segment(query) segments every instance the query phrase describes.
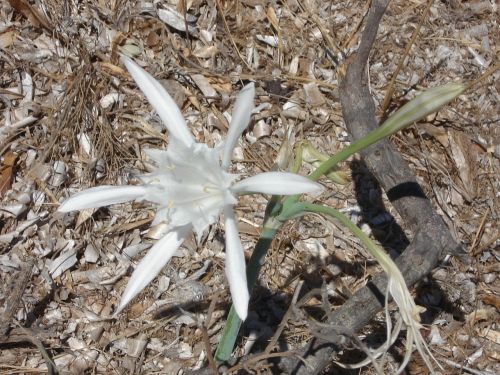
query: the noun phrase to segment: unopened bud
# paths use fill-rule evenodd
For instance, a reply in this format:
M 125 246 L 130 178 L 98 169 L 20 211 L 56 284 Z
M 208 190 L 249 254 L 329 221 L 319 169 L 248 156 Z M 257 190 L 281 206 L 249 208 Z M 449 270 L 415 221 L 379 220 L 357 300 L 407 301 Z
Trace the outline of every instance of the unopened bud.
M 465 85 L 458 83 L 450 83 L 445 85 L 428 89 L 407 103 L 393 114 L 381 125 L 379 129 L 384 132 L 386 137 L 425 117 L 428 115 L 437 111 L 461 94 L 465 89 Z

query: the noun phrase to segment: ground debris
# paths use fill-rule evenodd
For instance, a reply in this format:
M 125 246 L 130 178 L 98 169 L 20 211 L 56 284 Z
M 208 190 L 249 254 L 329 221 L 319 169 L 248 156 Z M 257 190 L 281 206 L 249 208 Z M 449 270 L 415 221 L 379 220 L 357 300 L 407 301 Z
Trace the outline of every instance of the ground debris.
M 90 186 L 134 184 L 149 167 L 144 150 L 165 147 L 170 136 L 119 62 L 119 52 L 129 54 L 164 85 L 181 109 L 197 140 L 215 146 L 225 137 L 236 92 L 250 80 L 257 82 L 255 118 L 235 149 L 235 173 L 246 175 L 292 165 L 295 155 L 281 148 L 308 140 L 319 152 L 331 155 L 349 144 L 350 138 L 343 121 L 338 86 L 345 71 L 345 57 L 357 49 L 367 4 L 348 1 L 238 1 L 205 0 L 156 2 L 9 0 L 0 3 L 0 360 L 0 371 L 39 372 L 48 370 L 47 357 L 61 373 L 177 373 L 206 366 L 206 346 L 200 326 L 206 325 L 212 352 L 218 342 L 231 303 L 224 273 L 224 242 L 217 224 L 201 239 L 189 238 L 158 278 L 118 317 L 111 318 L 135 264 L 166 229 L 161 226 L 150 227 L 153 209 L 147 201 L 63 214 L 55 212 L 61 200 Z M 499 203 L 500 179 L 499 74 L 498 70 L 452 104 L 392 139 L 443 219 L 467 251 L 467 257 L 446 259 L 416 290 L 417 300 L 428 309 L 422 316 L 428 326 L 427 338 L 436 356 L 451 373 L 469 369 L 487 374 L 500 373 L 499 360 Z M 276 239 L 266 260 L 242 335 L 250 338 L 239 343 L 236 355 L 262 352 L 289 307 L 296 279 L 302 281 L 306 291 L 324 288 L 330 308 L 337 309 L 379 270 L 355 237 L 333 224 L 315 217 L 286 226 Z M 499 36 L 496 5 L 492 1 L 433 2 L 404 63 L 394 79 L 393 92 L 383 118 L 423 89 L 456 80 L 473 81 L 496 65 Z M 330 193 L 318 199 L 340 209 L 396 257 L 415 234 L 400 225 L 400 217 L 358 157 L 340 166 L 346 185 L 325 181 Z M 382 23 L 369 61 L 370 88 L 378 109 L 384 102 L 394 73 L 427 2 L 392 1 Z M 237 207 L 245 255 L 249 257 L 260 232 L 266 200 L 260 196 L 244 196 Z M 298 314 L 285 325 L 277 343 L 284 351 L 300 348 L 314 336 Z M 359 334 L 368 345 L 377 346 L 383 331 L 380 316 Z M 322 301 L 314 296 L 303 308 L 312 317 L 323 322 Z M 250 362 L 248 369 L 270 374 L 269 362 Z M 359 359 L 360 352 L 345 348 L 341 360 Z M 411 371 L 424 371 L 417 357 L 410 364 Z M 215 300 L 210 322 L 205 321 L 211 300 Z M 387 358 L 387 370 L 396 368 L 397 360 Z M 359 373 L 373 374 L 372 366 Z M 37 340 L 25 339 L 29 331 Z M 335 373 L 348 374 L 334 366 Z

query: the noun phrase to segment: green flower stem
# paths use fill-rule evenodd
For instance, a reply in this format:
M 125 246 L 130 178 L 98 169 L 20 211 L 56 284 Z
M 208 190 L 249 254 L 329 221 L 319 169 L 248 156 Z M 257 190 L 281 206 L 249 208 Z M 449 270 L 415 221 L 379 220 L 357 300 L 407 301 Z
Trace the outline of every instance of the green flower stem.
M 267 220 L 260 237 L 255 247 L 247 267 L 247 281 L 250 293 L 251 293 L 256 282 L 261 268 L 263 264 L 269 248 L 277 232 L 281 227 L 284 224 L 272 216 Z
M 275 208 L 280 206 L 277 199 L 278 197 L 273 197 L 270 201 L 266 210 L 270 215 L 266 217 L 264 227 L 247 266 L 247 282 L 250 295 L 255 285 L 261 268 L 263 264 L 268 250 L 277 232 L 283 224 L 283 222 L 278 221 L 275 216 L 271 216 L 277 214 Z M 233 350 L 242 322 L 237 315 L 233 305 L 231 307 L 222 336 L 215 354 L 215 360 L 218 362 L 224 362 L 229 359 Z
M 339 163 L 345 160 L 354 154 L 387 137 L 399 131 L 403 127 L 399 126 L 387 127 L 388 120 L 381 126 L 371 132 L 364 137 L 356 141 L 340 151 L 318 166 L 319 167 L 309 175 L 310 180 L 316 181 L 335 167 Z M 390 125 L 395 124 L 391 119 Z M 408 123 L 407 126 L 412 123 Z
M 386 136 L 384 132 L 379 131 L 380 128 L 377 128 L 366 136 L 343 149 L 324 162 L 315 169 L 309 176 L 310 180 L 316 181 L 335 167 L 339 163 L 345 160 L 357 152 L 369 146 L 378 141 Z
M 308 203 L 301 203 L 305 212 L 318 213 L 337 220 L 350 230 L 356 237 L 360 239 L 363 244 L 370 253 L 381 265 L 386 272 L 394 267 L 397 267 L 387 253 L 372 240 L 355 224 L 346 216 L 337 210 L 333 208 L 321 205 Z
M 346 160 L 348 157 L 382 139 L 388 137 L 402 129 L 425 117 L 430 114 L 435 112 L 458 96 L 465 90 L 465 85 L 458 83 L 450 83 L 445 85 L 432 88 L 425 91 L 400 108 L 381 125 L 361 139 L 342 150 L 323 163 L 313 172 L 308 177 L 315 181 L 318 180 L 321 176 L 329 171 L 340 162 Z

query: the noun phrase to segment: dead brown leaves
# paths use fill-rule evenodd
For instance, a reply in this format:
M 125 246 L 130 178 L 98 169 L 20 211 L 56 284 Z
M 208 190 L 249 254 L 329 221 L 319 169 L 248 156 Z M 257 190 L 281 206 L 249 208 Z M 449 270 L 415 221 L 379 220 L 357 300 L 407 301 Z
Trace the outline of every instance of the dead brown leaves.
M 38 28 L 42 27 L 49 31 L 52 30 L 50 26 L 44 15 L 28 2 L 24 0 L 9 0 L 10 5 L 14 8 L 20 13 L 27 18 L 34 27 Z
M 60 370 L 91 368 L 104 374 L 116 370 L 173 373 L 180 368 L 204 367 L 203 351 L 217 344 L 228 307 L 224 278 L 223 244 L 217 227 L 212 229 L 199 245 L 192 239 L 139 300 L 128 316 L 117 321 L 99 320 L 110 315 L 134 264 L 156 236 L 148 229 L 151 207 L 146 204 L 117 206 L 63 217 L 54 212 L 62 198 L 90 186 L 128 183 L 132 176 L 144 172 L 143 148 L 163 148 L 169 139 L 154 113 L 118 62 L 120 48 L 131 45 L 135 59 L 173 91 L 198 140 L 216 145 L 225 135 L 234 94 L 245 80 L 257 81 L 256 105 L 260 107 L 236 151 L 237 173 L 247 174 L 270 169 L 284 143 L 292 151 L 293 141 L 308 140 L 323 153 L 332 154 L 349 143 L 339 104 L 338 79 L 346 65 L 335 64 L 356 49 L 368 2 L 320 1 L 297 2 L 227 1 L 112 2 L 43 0 L 39 2 L 12 0 L 0 4 L 0 112 L 0 127 L 5 130 L 36 113 L 37 121 L 9 131 L 0 166 L 1 226 L 0 278 L 17 272 L 21 259 L 37 257 L 33 277 L 14 318 L 22 325 L 33 311 L 53 348 L 70 348 L 55 360 Z M 438 282 L 451 305 L 465 315 L 491 308 L 466 341 L 455 340 L 468 332 L 468 326 L 445 311 L 438 316 L 438 332 L 446 332 L 446 325 L 457 327 L 439 348 L 441 353 L 459 362 L 461 353 L 479 349 L 476 338 L 487 338 L 483 354 L 473 365 L 485 369 L 494 365 L 490 343 L 497 337 L 498 279 L 491 265 L 498 261 L 498 193 L 499 144 L 497 75 L 493 75 L 454 104 L 394 139 L 435 205 L 478 262 L 468 266 L 458 261 L 443 269 Z M 305 284 L 327 285 L 333 307 L 341 304 L 376 271 L 357 240 L 340 228 L 313 219 L 291 223 L 273 245 L 260 280 L 266 291 L 259 295 L 251 309 L 258 332 L 268 332 L 293 293 L 289 280 L 305 280 Z M 394 83 L 391 110 L 412 97 L 417 90 L 452 80 L 477 78 L 491 65 L 499 38 L 490 2 L 434 2 Z M 390 81 L 419 22 L 427 2 L 393 1 L 370 60 L 370 86 L 377 104 L 383 103 Z M 206 305 L 156 321 L 140 315 L 156 301 L 175 297 L 178 281 L 191 275 L 208 259 L 214 262 L 199 282 L 221 292 L 209 323 L 203 321 Z M 333 187 L 325 202 L 341 209 L 370 233 L 371 220 L 384 222 L 386 216 L 373 211 L 373 217 L 362 210 L 351 183 L 341 187 Z M 246 253 L 250 254 L 259 232 L 265 199 L 244 197 L 238 209 Z M 291 348 L 298 348 L 312 336 L 299 320 L 290 319 L 279 339 Z M 8 366 L 19 364 L 22 353 L 29 368 L 43 369 L 43 359 L 36 351 L 23 352 L 17 348 L 0 351 Z M 368 201 L 383 200 L 373 183 L 363 179 L 358 194 Z M 49 272 L 67 256 L 72 260 L 53 281 Z M 203 346 L 197 319 L 207 326 Z M 244 337 L 237 353 L 253 345 Z M 376 228 L 375 234 L 393 230 L 388 225 Z M 58 287 L 54 296 L 46 297 L 52 283 Z M 55 167 L 65 164 L 65 175 L 55 173 Z M 34 309 L 45 298 L 48 302 L 44 308 Z M 134 342 L 141 342 L 139 355 Z M 47 7 L 48 21 L 41 11 Z
M 9 152 L 4 155 L 2 160 L 0 164 L 0 197 L 4 195 L 5 192 L 8 191 L 11 187 L 13 176 L 13 168 L 15 164 L 17 157 L 13 152 Z

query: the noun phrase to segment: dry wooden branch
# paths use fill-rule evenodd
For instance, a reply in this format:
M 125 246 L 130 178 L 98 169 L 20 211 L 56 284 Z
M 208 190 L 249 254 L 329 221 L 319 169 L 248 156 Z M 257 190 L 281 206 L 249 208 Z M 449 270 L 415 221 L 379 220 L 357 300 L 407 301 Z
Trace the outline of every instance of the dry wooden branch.
M 365 150 L 362 155 L 371 173 L 375 176 L 408 227 L 415 234 L 413 240 L 396 262 L 402 271 L 409 286 L 413 285 L 431 271 L 446 254 L 461 252 L 461 247 L 453 237 L 442 219 L 435 211 L 430 201 L 425 195 L 405 161 L 388 140 L 378 143 Z M 354 139 L 359 139 L 378 126 L 375 114 L 375 107 L 367 85 L 366 64 L 375 39 L 379 24 L 388 4 L 389 0 L 373 0 L 369 12 L 358 51 L 349 60 L 346 75 L 342 82 L 340 97 L 346 126 Z M 387 282 L 385 275 L 379 274 L 369 284 L 355 293 L 353 297 L 331 315 L 330 322 L 357 332 L 372 319 L 382 308 Z M 305 358 L 312 371 L 294 358 L 284 358 L 281 367 L 284 373 L 295 374 L 319 374 L 331 361 L 331 357 L 338 348 L 339 342 L 328 342 L 315 338 L 299 353 Z
M 31 278 L 34 261 L 30 259 L 16 275 L 8 289 L 8 293 L 5 301 L 3 314 L 0 317 L 0 344 L 8 339 L 8 334 L 12 320 L 22 300 L 22 297 L 26 289 Z

